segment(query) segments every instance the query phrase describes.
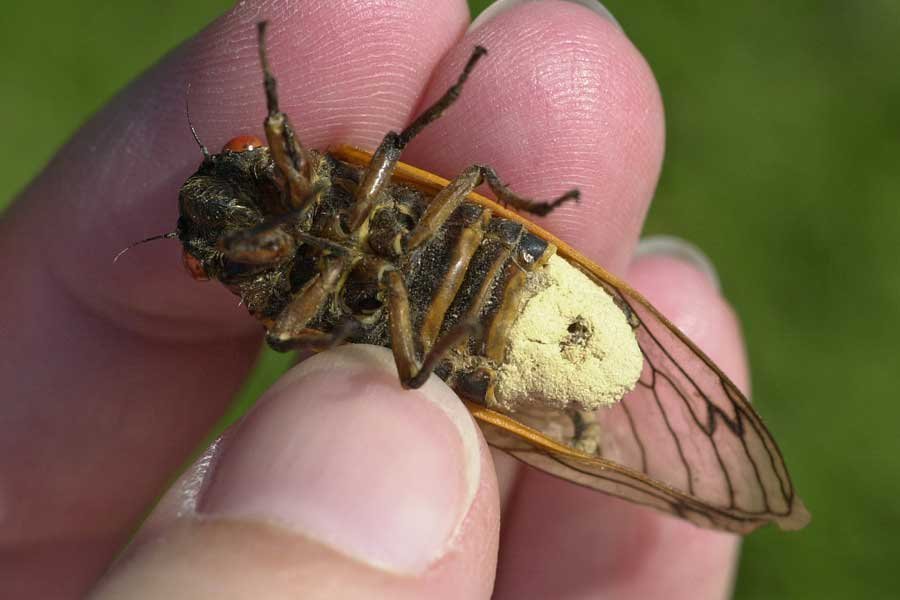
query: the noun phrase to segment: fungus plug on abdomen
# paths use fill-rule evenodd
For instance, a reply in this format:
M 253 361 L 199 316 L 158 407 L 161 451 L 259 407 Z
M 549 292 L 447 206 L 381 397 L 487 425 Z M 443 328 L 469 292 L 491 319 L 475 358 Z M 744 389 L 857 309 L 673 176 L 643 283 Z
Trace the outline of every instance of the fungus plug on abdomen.
M 504 364 L 499 368 L 494 392 L 498 407 L 510 411 L 531 406 L 565 408 L 569 406 L 590 410 L 613 404 L 634 388 L 643 367 L 643 357 L 627 317 L 606 291 L 563 258 L 554 254 L 545 266 L 528 273 L 523 310 L 510 329 Z

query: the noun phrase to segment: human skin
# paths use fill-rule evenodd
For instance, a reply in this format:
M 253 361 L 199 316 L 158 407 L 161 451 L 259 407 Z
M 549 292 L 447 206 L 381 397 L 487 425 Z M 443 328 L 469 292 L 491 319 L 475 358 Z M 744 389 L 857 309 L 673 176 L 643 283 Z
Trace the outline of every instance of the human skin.
M 385 349 L 323 353 L 284 376 L 243 423 L 228 435 L 166 495 L 124 557 L 110 565 L 170 480 L 224 410 L 247 374 L 260 347 L 260 328 L 221 286 L 196 284 L 182 272 L 177 244 L 156 241 L 111 262 L 117 251 L 137 239 L 174 228 L 178 187 L 201 160 L 184 116 L 184 89 L 191 83 L 191 117 L 204 143 L 214 149 L 238 133 L 260 133 L 264 107 L 254 25 L 261 17 L 270 20 L 269 50 L 282 102 L 304 144 L 317 149 L 344 142 L 373 149 L 387 130 L 400 128 L 453 81 L 476 43 L 489 48 L 456 105 L 412 143 L 402 159 L 449 177 L 475 162 L 490 164 L 521 194 L 546 199 L 577 185 L 583 198 L 540 221 L 542 225 L 635 285 L 746 389 L 747 373 L 737 321 L 712 282 L 696 265 L 662 254 L 631 258 L 660 170 L 664 137 L 662 106 L 655 81 L 643 58 L 614 22 L 576 3 L 549 0 L 510 6 L 471 30 L 465 1 L 394 0 L 377 2 L 311 0 L 303 3 L 242 2 L 129 86 L 75 135 L 0 221 L 5 292 L 0 298 L 0 379 L 6 387 L 0 415 L 0 580 L 11 597 L 72 598 L 93 589 L 97 597 L 352 597 L 429 598 L 607 597 L 721 598 L 730 592 L 738 540 L 549 478 L 489 452 L 460 403 L 436 377 L 416 393 L 400 389 Z

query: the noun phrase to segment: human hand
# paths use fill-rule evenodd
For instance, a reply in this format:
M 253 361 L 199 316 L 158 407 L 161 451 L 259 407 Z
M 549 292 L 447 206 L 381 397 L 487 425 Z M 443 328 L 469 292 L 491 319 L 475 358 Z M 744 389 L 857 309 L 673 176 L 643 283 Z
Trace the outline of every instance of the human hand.
M 270 19 L 270 54 L 284 108 L 307 147 L 322 148 L 342 142 L 374 148 L 387 130 L 400 127 L 449 85 L 476 43 L 490 49 L 457 104 L 410 145 L 402 160 L 451 177 L 473 162 L 491 164 L 518 193 L 545 198 L 577 185 L 584 199 L 545 218 L 545 226 L 640 289 L 745 388 L 744 358 L 734 318 L 708 278 L 692 264 L 658 253 L 629 261 L 660 170 L 663 139 L 662 109 L 654 80 L 642 58 L 613 22 L 572 2 L 542 1 L 509 8 L 465 34 L 469 16 L 464 2 L 409 0 L 375 4 L 342 0 L 285 7 L 246 2 L 196 36 L 123 92 L 67 145 L 0 223 L 7 278 L 2 376 L 9 390 L 0 425 L 5 554 L 0 578 L 13 597 L 75 597 L 91 587 L 127 541 L 134 526 L 223 410 L 246 375 L 258 348 L 258 327 L 220 286 L 196 285 L 179 270 L 177 245 L 147 245 L 113 266 L 110 258 L 128 242 L 174 227 L 178 187 L 200 162 L 182 111 L 185 88 L 191 82 L 191 117 L 205 143 L 214 148 L 237 133 L 259 133 L 264 113 L 254 23 Z M 285 376 L 246 420 L 220 442 L 168 492 L 127 552 L 96 591 L 98 597 L 489 597 L 496 581 L 495 597 L 720 597 L 730 590 L 737 538 L 712 532 L 547 477 L 490 454 L 461 404 L 435 377 L 421 391 L 400 390 L 387 351 L 349 349 L 317 356 Z

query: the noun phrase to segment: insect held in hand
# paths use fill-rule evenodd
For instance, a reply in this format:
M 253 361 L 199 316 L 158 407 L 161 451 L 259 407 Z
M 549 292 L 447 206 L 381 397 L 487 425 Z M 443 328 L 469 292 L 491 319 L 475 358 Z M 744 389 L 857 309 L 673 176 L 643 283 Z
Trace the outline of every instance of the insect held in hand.
M 579 196 L 575 189 L 547 202 L 524 198 L 511 191 L 488 165 L 472 165 L 451 182 L 398 161 L 406 144 L 453 104 L 485 50 L 477 46 L 454 86 L 401 132 L 389 132 L 373 154 L 345 146 L 325 153 L 304 148 L 279 105 L 276 82 L 266 60 L 265 23 L 259 23 L 259 46 L 268 110 L 264 123 L 267 142 L 246 135 L 234 138 L 216 155 L 203 148 L 203 162 L 181 188 L 177 231 L 188 270 L 195 279 L 215 279 L 225 284 L 266 328 L 268 343 L 277 350 L 324 349 L 344 342 L 382 345 L 392 349 L 402 386 L 417 388 L 433 373 L 445 380 L 464 400 L 491 445 L 558 477 L 685 518 L 695 524 L 744 534 L 772 520 L 787 530 L 803 527 L 810 518 L 793 487 L 777 445 L 751 405 L 722 371 L 635 290 L 519 214 L 544 215 Z M 485 182 L 500 202 L 473 193 Z

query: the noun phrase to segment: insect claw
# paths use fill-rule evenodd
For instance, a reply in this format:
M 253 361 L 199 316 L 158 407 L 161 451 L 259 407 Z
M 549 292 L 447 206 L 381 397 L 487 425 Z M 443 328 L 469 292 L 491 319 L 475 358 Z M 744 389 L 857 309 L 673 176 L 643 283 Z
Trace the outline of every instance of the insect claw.
M 476 45 L 463 71 L 464 75 L 468 75 L 469 73 L 477 62 L 480 59 L 488 53 L 487 49 L 484 46 Z
M 541 204 L 535 205 L 533 210 L 529 211 L 540 216 L 546 216 L 558 207 L 570 200 L 574 200 L 576 203 L 580 203 L 580 189 L 576 188 L 570 190 L 553 201 Z
M 554 209 L 568 201 L 573 200 L 576 204 L 580 203 L 580 190 L 577 188 L 573 188 L 552 202 L 550 204 L 548 212 L 553 209 Z

